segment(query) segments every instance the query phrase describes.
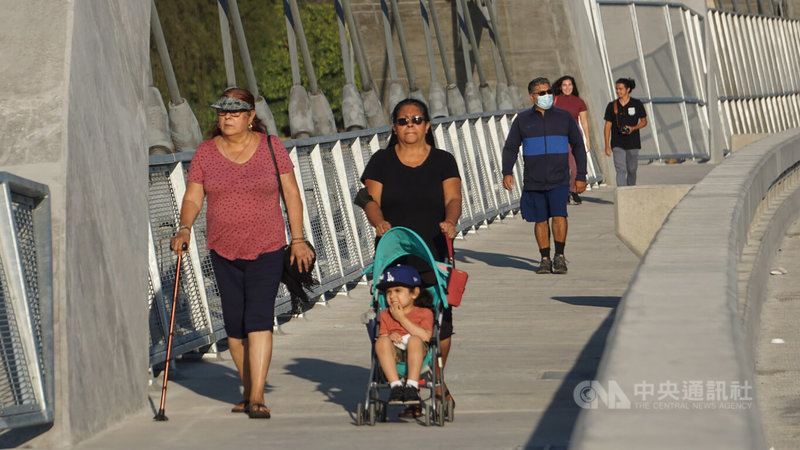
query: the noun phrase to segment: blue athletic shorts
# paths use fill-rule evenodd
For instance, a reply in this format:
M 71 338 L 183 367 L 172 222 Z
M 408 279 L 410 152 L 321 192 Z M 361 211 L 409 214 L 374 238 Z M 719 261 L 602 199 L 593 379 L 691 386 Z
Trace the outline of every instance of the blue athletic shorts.
M 249 332 L 262 331 L 273 331 L 275 302 L 283 268 L 283 249 L 262 254 L 255 260 L 229 260 L 211 251 L 211 260 L 220 294 L 223 318 L 227 335 L 232 338 L 245 339 Z
M 523 191 L 520 200 L 520 208 L 523 219 L 529 222 L 545 222 L 551 217 L 567 217 L 567 207 L 569 192 L 569 186 L 560 186 L 546 191 Z

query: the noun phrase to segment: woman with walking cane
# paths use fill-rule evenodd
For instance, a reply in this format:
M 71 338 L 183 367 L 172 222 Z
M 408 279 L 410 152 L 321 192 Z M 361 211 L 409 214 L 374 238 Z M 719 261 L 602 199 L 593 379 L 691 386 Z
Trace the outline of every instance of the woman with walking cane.
M 207 242 L 221 298 L 223 316 L 230 351 L 243 385 L 243 399 L 230 410 L 235 413 L 247 413 L 250 418 L 269 418 L 271 413 L 264 400 L 264 389 L 272 354 L 274 304 L 284 265 L 285 225 L 280 205 L 280 190 L 281 184 L 291 232 L 290 263 L 296 262 L 301 271 L 309 270 L 315 257 L 303 234 L 303 206 L 292 163 L 287 151 L 277 137 L 268 135 L 264 124 L 255 116 L 253 95 L 245 89 L 230 88 L 211 107 L 217 110 L 218 121 L 209 132 L 210 139 L 199 145 L 191 161 L 186 190 L 181 209 L 179 230 L 171 242 L 171 249 L 177 253 L 190 240 L 191 228 L 207 196 Z

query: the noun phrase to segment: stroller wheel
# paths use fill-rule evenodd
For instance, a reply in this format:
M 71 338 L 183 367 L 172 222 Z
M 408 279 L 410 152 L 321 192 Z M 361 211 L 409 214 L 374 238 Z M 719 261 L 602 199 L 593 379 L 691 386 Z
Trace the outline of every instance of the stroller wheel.
M 429 405 L 425 405 L 424 423 L 426 427 L 431 425 L 431 419 L 432 409 Z
M 371 402 L 369 405 L 368 409 L 369 419 L 369 424 L 370 426 L 374 426 L 376 422 L 376 409 L 375 402 Z
M 379 420 L 382 422 L 386 422 L 387 420 L 387 409 L 386 405 L 381 402 L 378 402 L 377 407 L 377 415 L 379 416 Z
M 454 414 L 455 404 L 453 400 L 452 399 L 447 401 L 446 406 L 445 413 L 446 411 L 446 417 L 447 421 L 452 422 L 454 421 Z
M 445 417 L 446 413 L 444 404 L 439 400 L 437 400 L 435 404 L 436 415 L 436 419 L 437 423 L 440 427 L 443 427 L 445 422 Z
M 364 411 L 363 404 L 359 402 L 357 405 L 356 418 L 357 425 L 360 426 L 364 424 Z

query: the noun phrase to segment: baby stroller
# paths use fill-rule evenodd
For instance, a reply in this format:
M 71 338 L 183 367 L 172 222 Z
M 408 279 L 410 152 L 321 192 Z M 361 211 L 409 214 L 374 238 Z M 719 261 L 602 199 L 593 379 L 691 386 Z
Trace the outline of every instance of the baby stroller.
M 402 227 L 394 227 L 384 234 L 377 246 L 373 265 L 366 269 L 365 273 L 371 273 L 373 281 L 378 280 L 381 274 L 399 258 L 411 255 L 418 257 L 430 267 L 435 275 L 435 284 L 426 288 L 433 296 L 434 310 L 434 325 L 428 353 L 424 359 L 420 383 L 420 397 L 424 423 L 427 427 L 433 422 L 443 427 L 445 420 L 453 421 L 453 406 L 452 401 L 444 403 L 435 394 L 437 389 L 443 393 L 443 370 L 441 370 L 441 351 L 439 343 L 439 335 L 444 308 L 448 308 L 446 291 L 447 281 L 447 266 L 435 261 L 425 242 L 412 230 Z M 389 385 L 382 371 L 374 350 L 375 342 L 379 334 L 379 323 L 375 319 L 387 306 L 384 293 L 373 286 L 372 291 L 370 316 L 374 319 L 366 324 L 372 344 L 370 377 L 368 382 L 365 402 L 357 404 L 356 419 L 358 426 L 367 423 L 372 426 L 379 420 L 383 422 L 387 421 L 388 397 Z M 406 363 L 397 363 L 398 374 L 403 378 L 407 375 Z M 437 374 L 436 366 L 440 369 Z

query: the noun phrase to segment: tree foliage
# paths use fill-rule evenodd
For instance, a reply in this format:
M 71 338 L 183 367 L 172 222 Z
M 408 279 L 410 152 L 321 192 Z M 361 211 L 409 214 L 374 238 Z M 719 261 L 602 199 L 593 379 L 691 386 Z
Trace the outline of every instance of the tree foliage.
M 191 104 L 203 131 L 209 129 L 216 118 L 209 106 L 227 86 L 218 14 L 216 1 L 179 0 L 155 0 L 181 96 Z M 279 134 L 284 137 L 289 135 L 288 97 L 292 84 L 291 69 L 283 0 L 239 0 L 238 4 L 259 93 L 265 98 L 275 119 Z M 299 9 L 319 89 L 324 93 L 331 105 L 338 126 L 342 128 L 341 100 L 344 77 L 335 10 L 332 1 L 298 0 Z M 154 82 L 164 96 L 165 102 L 169 99 L 166 80 L 156 48 L 155 41 L 151 38 L 151 58 Z M 231 24 L 237 86 L 249 88 Z M 301 56 L 299 63 L 303 86 L 309 87 Z

